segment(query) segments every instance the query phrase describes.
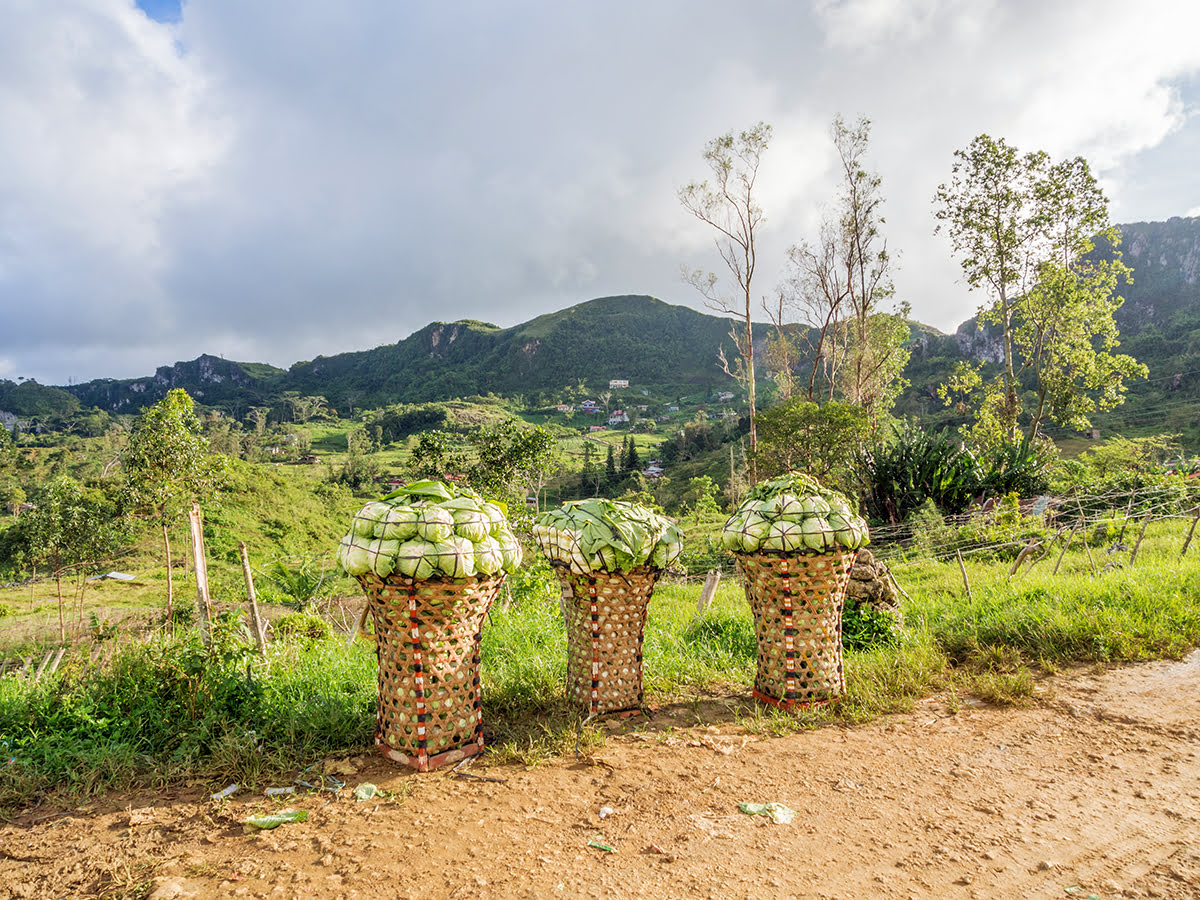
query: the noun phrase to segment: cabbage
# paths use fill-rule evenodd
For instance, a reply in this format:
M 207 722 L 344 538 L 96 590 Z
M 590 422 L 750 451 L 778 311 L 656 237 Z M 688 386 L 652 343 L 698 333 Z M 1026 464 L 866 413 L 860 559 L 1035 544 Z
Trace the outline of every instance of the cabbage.
M 348 574 L 355 577 L 364 575 L 372 569 L 369 554 L 369 543 L 352 533 L 346 535 L 339 544 L 338 553 L 338 561 L 343 570 Z
M 824 488 L 811 476 L 793 472 L 756 485 L 725 524 L 721 536 L 722 546 L 735 553 L 772 552 L 781 553 L 830 552 L 840 548 L 855 550 L 869 542 L 866 522 L 852 512 L 849 502 L 841 494 Z M 763 520 L 768 524 L 764 534 L 762 527 Z
M 431 555 L 434 566 L 437 571 L 451 578 L 463 578 L 475 575 L 476 570 L 474 544 L 467 539 L 452 534 L 446 540 L 434 544 Z
M 406 541 L 416 536 L 419 510 L 406 506 L 396 506 L 390 508 L 382 519 L 383 527 L 381 536 L 387 540 Z
M 504 504 L 487 501 L 469 488 L 431 480 L 411 483 L 380 500 L 368 502 L 355 516 L 350 531 L 338 546 L 338 564 L 351 575 L 360 576 L 372 571 L 381 578 L 398 575 L 418 580 L 445 576 L 456 578 L 515 571 L 521 562 L 522 549 L 507 522 Z
M 799 500 L 799 505 L 805 516 L 827 516 L 831 510 L 829 503 L 821 497 L 817 495 L 810 495 L 804 497 Z
M 813 516 L 803 521 L 800 525 L 803 535 L 803 543 L 808 549 L 818 552 L 823 552 L 832 548 L 834 541 L 834 533 L 827 520 L 818 516 Z
M 379 578 L 386 578 L 393 571 L 396 555 L 399 545 L 399 541 L 376 539 L 371 541 L 368 551 L 371 569 Z
M 400 545 L 397 551 L 396 558 L 395 570 L 408 577 L 418 580 L 424 580 L 430 578 L 434 573 L 434 567 L 432 555 L 434 551 L 434 545 L 424 541 L 417 539 Z
M 497 539 L 503 559 L 503 567 L 505 571 L 510 572 L 516 571 L 523 559 L 523 551 L 520 542 L 509 532 L 506 538 L 502 537 Z
M 376 537 L 376 529 L 382 527 L 380 523 L 384 518 L 391 508 L 388 504 L 377 501 L 372 501 L 367 504 L 355 515 L 352 528 L 354 534 L 366 538 Z
M 663 543 L 673 544 L 681 541 L 678 530 L 671 521 L 638 504 L 598 498 L 566 502 L 561 508 L 544 511 L 534 520 L 533 537 L 539 548 L 551 561 L 567 567 L 575 574 L 582 575 L 594 571 L 624 572 L 641 565 L 658 565 L 654 560 L 677 559 L 678 552 L 655 553 Z
M 421 539 L 430 543 L 439 543 L 445 541 L 453 534 L 454 526 L 454 519 L 451 511 L 435 506 L 421 508 L 416 524 L 417 534 Z
M 481 575 L 490 576 L 499 573 L 504 567 L 504 558 L 499 541 L 495 537 L 487 536 L 474 544 L 474 555 L 477 572 Z
M 458 509 L 452 511 L 454 522 L 453 530 L 456 535 L 463 537 L 474 542 L 480 541 L 489 535 L 490 525 L 487 515 L 479 509 Z
M 482 505 L 481 510 L 487 517 L 489 525 L 489 533 L 494 537 L 499 537 L 499 532 L 509 528 L 504 507 L 496 502 L 488 501 Z
M 771 524 L 766 537 L 762 542 L 761 549 L 774 551 L 793 552 L 805 549 L 804 533 L 802 525 L 786 519 L 779 519 Z

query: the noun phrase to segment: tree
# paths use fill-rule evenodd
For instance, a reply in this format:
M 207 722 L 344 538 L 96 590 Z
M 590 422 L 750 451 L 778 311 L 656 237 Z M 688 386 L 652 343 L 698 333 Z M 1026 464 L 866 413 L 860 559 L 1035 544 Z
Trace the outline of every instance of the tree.
M 1089 256 L 1098 237 L 1117 249 L 1120 233 L 1109 223 L 1107 200 L 1083 157 L 1055 162 L 1043 151 L 1025 153 L 985 134 L 974 139 L 967 149 L 956 151 L 950 182 L 939 186 L 934 199 L 939 230 L 945 228 L 970 288 L 987 290 L 992 300 L 979 309 L 979 322 L 1000 327 L 1004 354 L 999 391 L 990 391 L 989 402 L 1006 440 L 1015 441 L 1020 413 L 1019 377 L 1027 371 L 1034 381 L 1037 403 L 1030 411 L 1026 435 L 1033 438 L 1046 418 L 1077 426 L 1095 408 L 1111 408 L 1122 401 L 1125 379 L 1146 372 L 1130 357 L 1112 353 L 1118 343 L 1113 314 L 1123 301 L 1114 292 L 1129 270 L 1117 259 L 1094 261 Z
M 365 427 L 349 429 L 346 435 L 347 453 L 340 467 L 330 473 L 329 480 L 333 483 L 342 484 L 354 490 L 360 490 L 373 484 L 381 471 L 378 459 L 374 454 L 372 440 Z
M 771 125 L 761 122 L 736 136 L 731 131 L 708 142 L 703 156 L 713 174 L 714 182 L 692 182 L 679 191 L 679 200 L 688 212 L 718 232 L 715 242 L 720 255 L 735 283 L 736 291 L 727 292 L 718 288 L 719 279 L 716 274 L 684 270 L 684 279 L 699 291 L 711 309 L 739 318 L 743 330 L 730 332 L 739 350 L 739 360 L 732 366 L 721 351 L 720 359 L 725 372 L 746 385 L 750 420 L 749 438 L 752 461 L 757 440 L 756 423 L 756 392 L 752 312 L 754 307 L 753 280 L 757 264 L 756 245 L 758 228 L 764 221 L 763 211 L 755 198 L 755 188 L 762 157 L 768 148 L 772 133 Z
M 111 556 L 128 540 L 128 533 L 112 502 L 100 492 L 87 490 L 70 476 L 59 476 L 53 480 L 34 506 L 21 519 L 18 528 L 28 548 L 28 556 L 35 565 L 42 564 L 48 566 L 56 581 L 60 632 L 60 641 L 65 641 L 65 605 L 62 580 L 64 575 L 73 572 L 76 576 L 76 591 L 81 617 L 83 597 L 90 566 Z
M 410 455 L 409 465 L 415 478 L 430 478 L 446 481 L 460 479 L 467 468 L 466 458 L 461 449 L 453 445 L 448 434 L 438 429 L 434 429 L 418 434 L 416 445 Z
M 478 458 L 478 465 L 471 469 L 470 479 L 473 485 L 484 493 L 523 502 L 530 495 L 539 497 L 546 480 L 556 467 L 556 442 L 550 433 L 540 426 L 518 428 L 515 422 L 509 418 L 496 426 L 477 429 L 470 437 Z
M 173 615 L 173 587 L 169 525 L 195 502 L 210 498 L 223 484 L 228 465 L 227 458 L 208 454 L 208 442 L 202 434 L 191 397 L 182 389 L 172 389 L 161 401 L 146 409 L 134 424 L 124 456 L 127 498 L 134 508 L 150 513 L 161 525 L 167 577 L 167 613 L 169 622 Z
M 817 400 L 818 375 L 824 379 L 824 394 L 831 400 L 836 394 L 866 410 L 872 429 L 877 431 L 881 417 L 890 410 L 904 385 L 901 375 L 909 357 L 908 304 L 903 304 L 894 312 L 884 312 L 883 305 L 895 295 L 891 275 L 891 256 L 881 231 L 883 198 L 880 175 L 867 169 L 863 160 L 869 144 L 870 120 L 862 116 L 851 126 L 840 115 L 833 120 L 830 134 L 837 153 L 842 184 L 835 209 L 823 219 L 816 245 L 803 242 L 788 249 L 790 271 L 775 309 L 778 325 L 786 308 L 796 311 L 803 325 L 811 365 L 806 399 Z
M 824 482 L 836 484 L 844 488 L 850 487 L 850 470 L 857 451 L 871 429 L 867 410 L 862 406 L 830 400 L 822 405 L 796 397 L 787 403 L 775 405 L 760 415 L 759 472 L 766 478 L 794 470 L 804 471 Z

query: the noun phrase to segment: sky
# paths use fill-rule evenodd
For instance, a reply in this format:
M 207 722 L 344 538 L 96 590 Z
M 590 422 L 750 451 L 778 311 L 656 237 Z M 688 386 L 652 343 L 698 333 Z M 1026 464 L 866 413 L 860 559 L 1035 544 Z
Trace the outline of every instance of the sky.
M 1200 3 L 1188 0 L 752 0 L 742 5 L 701 0 L 466 0 L 439 4 L 349 0 L 0 0 L 0 378 L 63 385 L 99 378 L 133 378 L 203 353 L 277 365 L 397 342 L 432 321 L 479 319 L 505 327 L 597 297 L 637 292 L 705 311 L 703 298 L 680 277 L 683 267 L 725 274 L 708 229 L 679 205 L 679 188 L 709 176 L 702 152 L 711 138 L 767 121 L 774 129 L 757 188 L 764 215 L 754 292 L 768 297 L 784 276 L 787 247 L 812 239 L 839 190 L 829 126 L 835 116 L 872 122 L 866 162 L 882 178 L 883 210 L 896 292 L 920 322 L 951 332 L 985 300 L 967 289 L 945 235 L 935 235 L 932 198 L 960 150 L 982 132 L 1060 158 L 1084 155 L 1103 184 L 1115 223 L 1200 214 Z

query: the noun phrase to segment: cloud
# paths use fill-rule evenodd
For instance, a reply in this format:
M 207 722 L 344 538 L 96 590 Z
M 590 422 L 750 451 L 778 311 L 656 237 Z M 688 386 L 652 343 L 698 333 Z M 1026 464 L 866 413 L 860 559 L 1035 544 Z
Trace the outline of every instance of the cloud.
M 412 5 L 209 1 L 185 4 L 178 22 L 156 23 L 122 0 L 64 0 L 54 4 L 17 3 L 0 38 L 0 238 L 0 359 L 7 370 L 53 383 L 100 376 L 129 377 L 205 352 L 286 366 L 297 360 L 396 341 L 434 319 L 481 318 L 506 326 L 599 295 L 638 292 L 700 307 L 700 297 L 679 281 L 680 264 L 720 271 L 709 231 L 685 213 L 675 197 L 680 185 L 708 174 L 701 156 L 706 140 L 764 119 L 776 132 L 762 175 L 761 293 L 771 293 L 788 245 L 811 235 L 837 188 L 828 128 L 833 115 L 872 118 L 870 161 L 883 178 L 889 247 L 898 256 L 897 292 L 922 320 L 948 330 L 975 310 L 945 243 L 932 235 L 931 197 L 959 148 L 984 131 L 1059 155 L 1085 154 L 1105 178 L 1116 209 L 1131 217 L 1200 203 L 1200 178 L 1187 158 L 1195 131 L 1188 91 L 1200 66 L 1199 15 L 1193 3 L 1035 2 L 823 0 L 810 6 L 769 0 L 738 16 L 712 2 Z

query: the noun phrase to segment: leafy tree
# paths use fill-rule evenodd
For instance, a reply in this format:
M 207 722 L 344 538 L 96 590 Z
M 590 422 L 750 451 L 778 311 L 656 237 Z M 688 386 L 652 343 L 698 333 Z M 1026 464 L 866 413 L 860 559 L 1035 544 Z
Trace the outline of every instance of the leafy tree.
M 999 391 L 992 391 L 984 400 L 1009 444 L 1015 440 L 1021 408 L 1018 377 L 1027 370 L 1035 382 L 1036 402 L 1030 413 L 1026 435 L 1032 438 L 1046 418 L 1077 427 L 1096 409 L 1111 409 L 1123 400 L 1125 379 L 1146 373 L 1131 357 L 1114 353 L 1118 332 L 1112 315 L 1123 301 L 1114 292 L 1129 270 L 1117 259 L 1098 261 L 1088 259 L 1098 236 L 1116 250 L 1120 237 L 1109 221 L 1107 200 L 1083 157 L 1054 162 L 1043 150 L 1021 154 L 1015 147 L 984 134 L 977 137 L 965 150 L 956 151 L 951 180 L 938 188 L 934 199 L 939 230 L 945 228 L 970 288 L 987 290 L 992 300 L 980 308 L 978 321 L 1000 326 L 1004 356 Z
M 417 442 L 410 456 L 409 465 L 415 478 L 430 478 L 446 481 L 461 479 L 468 466 L 465 455 L 447 433 L 438 429 L 423 432 L 417 436 Z
M 173 588 L 169 527 L 192 503 L 212 498 L 223 484 L 228 468 L 228 458 L 211 455 L 194 410 L 193 399 L 182 389 L 172 389 L 161 401 L 145 409 L 134 424 L 124 456 L 127 497 L 132 506 L 153 516 L 161 525 L 167 578 L 167 613 L 169 622 L 173 616 Z
M 759 473 L 761 477 L 771 477 L 793 470 L 804 471 L 823 481 L 849 488 L 852 480 L 851 468 L 857 451 L 870 430 L 869 415 L 863 407 L 831 400 L 822 405 L 796 397 L 787 403 L 775 405 L 760 414 Z
M 76 578 L 76 591 L 81 615 L 86 578 L 94 564 L 108 558 L 128 541 L 128 530 L 112 502 L 100 492 L 86 490 L 76 481 L 68 476 L 60 476 L 54 479 L 34 506 L 21 519 L 17 527 L 27 549 L 27 557 L 34 563 L 48 566 L 56 581 L 60 634 L 60 641 L 65 641 L 65 603 L 63 593 L 63 576 L 74 571 Z
M 519 428 L 510 418 L 496 426 L 479 428 L 470 437 L 478 458 L 478 465 L 471 470 L 470 481 L 483 492 L 498 497 L 523 500 L 528 496 L 539 496 L 546 480 L 557 466 L 556 442 L 549 432 L 539 426 Z
M 699 291 L 711 309 L 739 318 L 742 331 L 734 330 L 731 335 L 738 347 L 740 358 L 732 367 L 722 352 L 721 361 L 726 372 L 746 385 L 750 419 L 749 439 L 752 456 L 757 443 L 755 357 L 752 315 L 754 306 L 753 281 L 757 263 L 757 234 L 765 216 L 754 195 L 761 158 L 768 148 L 772 133 L 771 125 L 760 123 L 736 136 L 730 132 L 709 141 L 703 156 L 713 174 L 714 182 L 691 182 L 679 191 L 680 202 L 688 212 L 717 231 L 716 247 L 735 283 L 736 291 L 727 292 L 718 288 L 719 276 L 699 270 L 684 271 L 684 278 Z
M 330 473 L 329 481 L 345 485 L 354 490 L 361 490 L 368 486 L 373 485 L 381 470 L 378 459 L 373 452 L 372 439 L 365 428 L 356 428 L 348 431 L 346 435 L 347 445 L 347 453 L 341 465 Z
M 720 516 L 721 510 L 716 498 L 720 488 L 712 478 L 706 475 L 692 477 L 682 498 L 683 503 L 693 517 L 696 525 L 702 521 L 716 518 Z

